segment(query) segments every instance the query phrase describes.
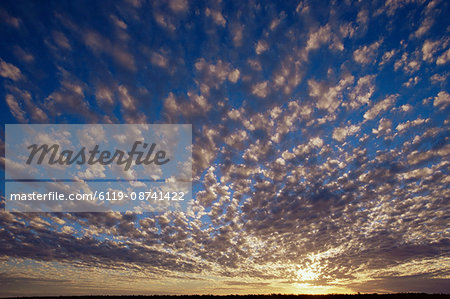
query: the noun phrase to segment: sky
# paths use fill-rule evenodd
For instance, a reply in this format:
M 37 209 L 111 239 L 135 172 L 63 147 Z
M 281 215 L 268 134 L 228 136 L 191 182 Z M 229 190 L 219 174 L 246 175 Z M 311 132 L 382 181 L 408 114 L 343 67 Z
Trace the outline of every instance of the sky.
M 450 168 L 449 120 L 450 2 L 442 0 L 334 1 L 142 1 L 138 0 L 98 1 L 0 1 L 0 92 L 2 128 L 0 135 L 2 184 L 5 179 L 5 124 L 192 124 L 192 196 L 190 209 L 149 213 L 22 213 L 0 212 L 0 296 L 111 294 L 236 294 L 263 293 L 450 292 L 449 172 Z

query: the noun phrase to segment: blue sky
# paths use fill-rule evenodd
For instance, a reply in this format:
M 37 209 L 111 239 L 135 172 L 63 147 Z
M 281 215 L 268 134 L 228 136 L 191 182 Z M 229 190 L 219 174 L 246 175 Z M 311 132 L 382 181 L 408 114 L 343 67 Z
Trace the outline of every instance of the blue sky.
M 0 272 L 3 295 L 36 295 L 49 293 L 47 284 L 58 285 L 53 294 L 81 294 L 80 285 L 91 294 L 214 293 L 280 293 L 393 292 L 401 291 L 448 292 L 449 237 L 448 222 L 449 172 L 449 81 L 450 43 L 449 2 L 436 0 L 360 1 L 127 1 L 1 1 L 0 6 L 0 87 L 2 124 L 23 123 L 77 124 L 110 123 L 120 124 L 153 123 L 193 124 L 193 207 L 190 212 L 170 212 L 157 214 L 93 213 L 20 214 L 4 212 L 0 214 Z M 5 151 L 5 133 L 0 134 L 2 154 Z M 94 280 L 84 279 L 87 272 Z M 47 270 L 51 278 L 41 275 Z

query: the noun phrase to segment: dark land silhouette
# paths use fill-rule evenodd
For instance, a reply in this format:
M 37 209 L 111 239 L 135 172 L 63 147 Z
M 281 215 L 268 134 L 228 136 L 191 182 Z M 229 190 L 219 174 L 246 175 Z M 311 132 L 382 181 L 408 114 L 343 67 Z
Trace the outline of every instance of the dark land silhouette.
M 381 299 L 387 299 L 394 298 L 392 299 L 411 298 L 437 298 L 439 299 L 450 298 L 450 294 L 438 294 L 416 293 L 406 293 L 384 294 L 370 293 L 372 294 L 338 294 L 316 295 L 284 295 L 280 294 L 260 295 L 154 295 L 146 296 L 148 295 L 122 296 L 59 296 L 31 297 L 10 297 L 8 298 L 25 299 L 37 298 L 42 299 L 107 299 L 164 299 L 242 299 L 333 299 L 346 298 Z

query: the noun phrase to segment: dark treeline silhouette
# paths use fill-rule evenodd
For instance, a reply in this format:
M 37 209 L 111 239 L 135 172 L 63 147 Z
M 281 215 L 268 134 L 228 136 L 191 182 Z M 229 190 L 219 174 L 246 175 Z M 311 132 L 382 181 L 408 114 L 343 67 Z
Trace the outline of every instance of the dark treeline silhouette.
M 44 299 L 98 299 L 154 299 L 210 299 L 208 298 L 215 299 L 328 299 L 351 298 L 359 298 L 370 299 L 374 298 L 379 299 L 387 299 L 394 298 L 392 299 L 411 298 L 437 298 L 439 299 L 450 298 L 450 294 L 437 294 L 415 293 L 378 294 L 376 292 L 371 294 L 338 294 L 316 295 L 285 295 L 281 294 L 259 295 L 154 295 L 146 296 L 148 295 L 122 296 L 97 296 L 99 295 L 91 296 L 56 296 L 34 297 L 13 297 L 17 299 L 29 299 L 33 298 Z

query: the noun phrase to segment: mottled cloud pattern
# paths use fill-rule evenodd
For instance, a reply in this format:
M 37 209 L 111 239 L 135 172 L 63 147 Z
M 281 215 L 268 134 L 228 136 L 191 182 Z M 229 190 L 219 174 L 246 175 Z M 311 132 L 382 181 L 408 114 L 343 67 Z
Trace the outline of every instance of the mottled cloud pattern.
M 229 293 L 430 292 L 449 292 L 450 245 L 448 219 L 450 191 L 449 96 L 450 30 L 448 1 L 294 1 L 126 1 L 106 2 L 96 1 L 59 2 L 3 1 L 0 5 L 0 29 L 1 33 L 0 68 L 3 123 L 191 123 L 193 127 L 193 201 L 188 211 L 157 213 L 0 213 L 0 295 L 94 294 Z M 4 168 L 5 134 L 1 134 L 1 164 Z

